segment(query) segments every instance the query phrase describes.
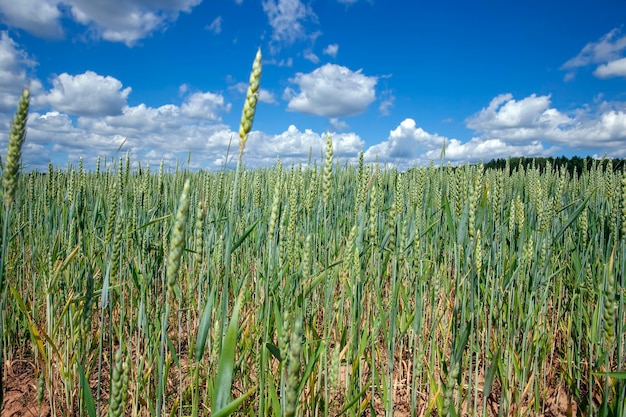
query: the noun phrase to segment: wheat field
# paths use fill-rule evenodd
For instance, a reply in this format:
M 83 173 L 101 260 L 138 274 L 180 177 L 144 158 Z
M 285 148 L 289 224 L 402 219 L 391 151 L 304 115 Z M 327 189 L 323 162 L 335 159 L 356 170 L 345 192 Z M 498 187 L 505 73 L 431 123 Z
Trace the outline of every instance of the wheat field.
M 626 255 L 626 173 L 595 162 L 580 175 L 550 166 L 495 170 L 477 164 L 452 167 L 444 162 L 402 171 L 372 163 L 337 164 L 329 134 L 323 161 L 247 170 L 244 149 L 253 118 L 261 66 L 254 68 L 242 120 L 237 168 L 211 172 L 147 166 L 127 155 L 98 160 L 95 170 L 85 170 L 81 163 L 60 168 L 51 164 L 46 172 L 18 172 L 28 101 L 23 95 L 11 132 L 7 157 L 3 158 L 2 265 L 0 278 L 4 409 L 6 413 L 14 381 L 28 380 L 29 390 L 22 393 L 24 415 L 137 416 L 375 416 L 483 416 L 626 415 L 626 314 L 624 310 Z

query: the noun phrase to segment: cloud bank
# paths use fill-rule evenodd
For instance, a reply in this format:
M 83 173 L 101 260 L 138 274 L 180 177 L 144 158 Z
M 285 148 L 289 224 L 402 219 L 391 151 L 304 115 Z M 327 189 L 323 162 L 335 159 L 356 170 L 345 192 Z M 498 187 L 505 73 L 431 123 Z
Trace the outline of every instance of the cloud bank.
M 83 0 L 22 0 L 18 1 L 0 0 L 0 14 L 4 23 L 12 27 L 19 28 L 40 37 L 49 38 L 61 38 L 65 36 L 60 20 L 67 18 L 87 27 L 95 38 L 115 42 L 121 42 L 131 46 L 141 39 L 146 37 L 156 30 L 163 30 L 172 22 L 176 20 L 181 12 L 189 12 L 203 0 L 109 0 L 105 1 Z

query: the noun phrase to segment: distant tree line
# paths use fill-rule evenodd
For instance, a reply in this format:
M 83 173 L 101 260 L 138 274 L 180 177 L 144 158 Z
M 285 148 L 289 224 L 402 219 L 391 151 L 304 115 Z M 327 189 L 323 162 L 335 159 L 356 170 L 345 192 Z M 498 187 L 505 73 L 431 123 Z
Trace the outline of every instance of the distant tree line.
M 554 170 L 560 170 L 562 166 L 572 175 L 580 176 L 583 172 L 599 168 L 604 172 L 609 165 L 609 161 L 612 162 L 612 168 L 614 172 L 621 172 L 624 168 L 626 159 L 595 159 L 588 156 L 583 158 L 576 156 L 570 158 L 563 156 L 558 157 L 541 157 L 537 158 L 517 157 L 509 158 L 507 163 L 507 159 L 500 158 L 492 160 L 484 164 L 485 169 L 492 168 L 490 169 L 505 170 L 508 164 L 509 174 L 517 170 L 520 166 L 526 169 L 534 167 L 539 169 L 543 174 L 548 164 Z

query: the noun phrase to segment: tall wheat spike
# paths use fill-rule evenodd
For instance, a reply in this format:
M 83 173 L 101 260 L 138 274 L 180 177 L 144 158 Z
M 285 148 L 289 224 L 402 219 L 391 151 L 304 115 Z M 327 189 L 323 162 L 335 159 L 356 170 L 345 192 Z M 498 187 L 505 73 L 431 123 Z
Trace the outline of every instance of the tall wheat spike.
M 19 100 L 17 109 L 13 120 L 11 126 L 8 145 L 8 150 L 5 164 L 3 168 L 3 181 L 4 201 L 7 206 L 11 204 L 14 200 L 15 194 L 17 187 L 17 182 L 19 163 L 21 156 L 21 149 L 26 136 L 26 125 L 28 113 L 30 97 L 29 89 L 25 88 Z
M 262 55 L 259 47 L 255 58 L 250 76 L 248 89 L 246 95 L 246 99 L 242 113 L 239 132 L 240 140 L 239 160 L 241 160 L 247 139 L 252 126 L 255 114 L 258 97 L 258 91 L 260 83 L 260 79 L 262 70 L 262 62 L 261 64 Z

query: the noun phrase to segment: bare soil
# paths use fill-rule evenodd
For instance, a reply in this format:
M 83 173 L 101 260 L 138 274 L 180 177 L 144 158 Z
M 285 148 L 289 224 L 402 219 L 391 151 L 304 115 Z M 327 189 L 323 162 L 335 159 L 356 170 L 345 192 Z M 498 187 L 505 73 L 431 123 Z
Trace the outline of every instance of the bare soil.
M 37 380 L 32 364 L 25 361 L 14 361 L 4 363 L 4 381 L 5 385 L 4 402 L 0 415 L 4 417 L 46 417 L 50 416 L 50 409 L 45 400 L 40 406 L 37 402 Z

